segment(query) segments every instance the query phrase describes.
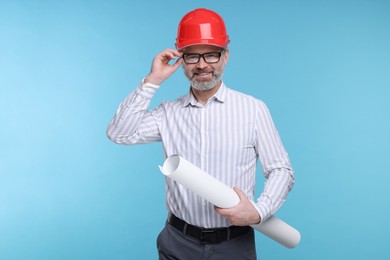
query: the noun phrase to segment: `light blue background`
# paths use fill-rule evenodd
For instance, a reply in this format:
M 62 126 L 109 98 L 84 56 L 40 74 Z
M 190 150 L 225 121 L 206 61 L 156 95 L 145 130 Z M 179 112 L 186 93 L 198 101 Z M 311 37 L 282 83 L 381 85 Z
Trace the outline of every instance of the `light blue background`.
M 228 86 L 261 99 L 268 104 L 296 172 L 296 184 L 287 201 L 277 215 L 301 231 L 302 241 L 296 249 L 288 249 L 258 233 L 257 238 L 259 259 L 389 259 L 390 205 L 389 173 L 390 119 L 390 2 L 376 0 L 332 1 L 100 1 L 0 1 L 0 235 L 0 260 L 19 259 L 157 259 L 155 240 L 165 221 L 164 179 L 156 166 L 163 162 L 161 144 L 126 147 L 113 144 L 105 136 L 106 127 L 121 100 L 133 89 L 148 72 L 153 56 L 165 48 L 173 48 L 177 25 L 183 15 L 194 8 L 205 7 L 216 10 L 225 18 L 231 40 L 231 55 L 224 79 Z M 181 95 L 188 91 L 188 84 L 180 69 L 162 87 L 153 100 L 153 106 Z M 261 193 L 263 178 L 259 173 L 256 195 Z

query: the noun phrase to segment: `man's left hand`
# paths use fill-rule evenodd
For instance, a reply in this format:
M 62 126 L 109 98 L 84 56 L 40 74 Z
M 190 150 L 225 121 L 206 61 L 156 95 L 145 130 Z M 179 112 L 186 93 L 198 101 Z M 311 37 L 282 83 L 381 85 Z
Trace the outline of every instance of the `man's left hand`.
M 246 196 L 243 191 L 236 187 L 234 187 L 234 191 L 239 195 L 240 200 L 239 204 L 232 208 L 220 208 L 215 206 L 216 212 L 223 216 L 230 221 L 232 225 L 240 226 L 244 226 L 261 223 L 260 222 L 261 219 L 259 214 L 253 205 Z

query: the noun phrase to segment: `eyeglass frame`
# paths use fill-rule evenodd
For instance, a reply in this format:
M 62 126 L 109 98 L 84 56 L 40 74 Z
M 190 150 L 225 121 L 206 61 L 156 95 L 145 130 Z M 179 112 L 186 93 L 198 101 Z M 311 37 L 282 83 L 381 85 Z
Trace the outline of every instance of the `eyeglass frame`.
M 182 57 L 184 62 L 191 65 L 199 63 L 199 62 L 201 58 L 203 59 L 205 63 L 210 64 L 215 64 L 219 62 L 221 58 L 223 52 L 227 50 L 225 49 L 224 49 L 219 52 L 209 52 L 201 54 L 199 53 L 183 53 Z M 218 60 L 214 62 L 207 62 L 204 56 L 205 55 L 214 53 L 218 54 Z M 193 63 L 190 63 L 186 62 L 185 55 L 197 55 L 198 57 L 198 58 L 197 62 Z

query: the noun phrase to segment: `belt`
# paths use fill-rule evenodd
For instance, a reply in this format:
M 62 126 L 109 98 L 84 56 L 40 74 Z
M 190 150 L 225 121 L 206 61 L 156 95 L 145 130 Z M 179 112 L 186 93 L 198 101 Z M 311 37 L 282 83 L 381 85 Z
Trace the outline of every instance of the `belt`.
M 247 233 L 253 229 L 249 226 L 232 226 L 225 228 L 206 229 L 191 225 L 180 219 L 171 213 L 168 219 L 168 223 L 174 227 L 178 230 L 185 234 L 193 237 L 199 240 L 205 244 L 217 244 L 221 242 L 226 241 L 238 237 Z

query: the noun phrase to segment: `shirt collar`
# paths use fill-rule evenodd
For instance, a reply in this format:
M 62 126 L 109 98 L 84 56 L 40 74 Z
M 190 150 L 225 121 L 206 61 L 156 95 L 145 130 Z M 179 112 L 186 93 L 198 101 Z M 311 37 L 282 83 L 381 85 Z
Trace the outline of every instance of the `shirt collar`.
M 210 99 L 210 100 L 214 100 L 219 102 L 224 103 L 226 96 L 227 87 L 225 86 L 223 82 L 222 82 L 220 87 L 216 93 Z M 191 90 L 192 89 L 190 89 L 188 94 L 184 96 L 183 103 L 183 107 L 185 107 L 189 105 L 194 106 L 199 106 L 197 101 Z

